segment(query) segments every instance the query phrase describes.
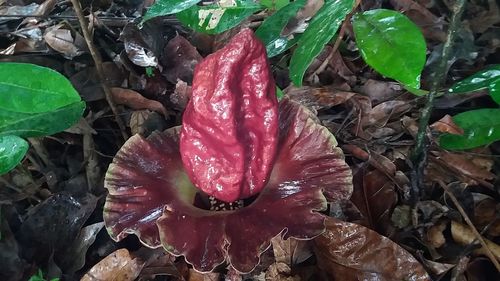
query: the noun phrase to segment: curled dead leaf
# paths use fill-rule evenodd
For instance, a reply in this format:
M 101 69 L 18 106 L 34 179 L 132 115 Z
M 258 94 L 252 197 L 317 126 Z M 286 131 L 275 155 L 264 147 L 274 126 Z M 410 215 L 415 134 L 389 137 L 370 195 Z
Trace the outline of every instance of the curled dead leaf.
M 448 133 L 458 135 L 463 135 L 464 133 L 463 129 L 461 128 L 453 122 L 453 120 L 450 115 L 446 114 L 444 117 L 430 125 L 430 127 L 436 131 L 443 133 Z
M 133 281 L 138 277 L 144 265 L 144 262 L 130 254 L 127 249 L 120 249 L 112 253 L 95 265 L 82 277 L 81 281 Z
M 281 33 L 281 36 L 285 37 L 289 37 L 296 33 L 303 33 L 308 26 L 308 22 L 319 10 L 324 4 L 324 0 L 308 0 L 304 6 L 297 12 L 296 16 L 289 20 L 289 21 Z
M 468 246 L 472 243 L 476 243 L 479 244 L 472 230 L 467 226 L 452 220 L 451 227 L 451 233 L 454 241 L 464 246 Z M 500 246 L 492 241 L 483 238 L 487 246 L 495 257 L 496 259 L 500 261 Z M 485 251 L 482 247 L 475 253 L 485 255 Z
M 166 117 L 169 115 L 166 109 L 160 102 L 148 99 L 144 97 L 136 91 L 128 89 L 114 87 L 110 89 L 112 94 L 114 102 L 117 104 L 125 105 L 133 109 L 139 110 L 142 109 L 147 109 L 158 112 L 162 114 Z
M 268 281 L 299 281 L 301 280 L 299 276 L 291 274 L 291 269 L 287 264 L 279 262 L 277 262 L 273 264 L 267 269 L 265 276 L 265 280 Z
M 83 38 L 77 33 L 74 38 L 71 30 L 64 28 L 66 24 L 62 23 L 55 26 L 51 27 L 47 29 L 44 35 L 45 42 L 53 49 L 62 54 L 65 58 L 71 59 L 84 53 L 84 49 Z M 81 44 L 77 42 L 83 43 Z
M 327 218 L 326 223 L 327 231 L 320 236 L 314 239 L 315 251 L 320 267 L 326 271 L 337 280 L 371 280 L 375 281 L 396 280 L 404 280 L 423 281 L 431 280 L 421 264 L 409 253 L 401 247 L 387 238 L 365 227 L 355 224 L 338 220 L 334 218 Z
M 298 88 L 292 85 L 287 88 L 284 91 L 286 95 L 293 100 L 297 101 L 303 105 L 316 110 L 326 109 L 334 106 L 342 104 L 346 102 L 356 94 L 352 92 L 339 91 L 331 89 L 325 88 L 302 87 Z
M 271 239 L 272 246 L 276 262 L 284 263 L 290 267 L 303 262 L 313 255 L 310 245 L 307 241 L 298 240 L 291 238 L 285 240 L 279 235 Z
M 183 37 L 179 35 L 170 40 L 165 47 L 161 61 L 163 68 L 162 75 L 164 75 L 170 83 L 174 84 L 179 79 L 191 83 L 193 78 L 194 67 L 201 61 L 202 57 L 191 43 Z
M 443 221 L 430 227 L 427 232 L 427 239 L 432 247 L 437 248 L 441 247 L 442 246 L 446 243 L 446 240 L 443 234 L 443 232 L 446 228 L 446 223 Z
M 148 110 L 141 110 L 137 111 L 134 111 L 131 115 L 129 124 L 131 131 L 133 135 L 138 134 L 143 136 L 147 136 L 151 134 L 154 130 L 163 131 L 166 127 L 166 123 L 164 119 L 161 115 L 155 112 Z
M 220 274 L 218 273 L 200 273 L 194 270 L 195 269 L 190 269 L 189 272 L 189 276 L 188 281 L 218 281 L 220 278 Z
M 181 111 L 183 111 L 185 108 L 189 99 L 191 96 L 192 88 L 185 82 L 181 80 L 177 80 L 176 87 L 174 91 L 170 96 L 170 100 L 173 104 L 175 108 Z
M 438 166 L 445 167 L 454 173 L 456 177 L 461 178 L 466 178 L 461 180 L 470 184 L 477 184 L 476 181 L 483 182 L 486 180 L 493 180 L 496 176 L 484 167 L 476 164 L 473 160 L 474 156 L 465 154 L 446 152 L 448 151 L 431 151 L 437 157 L 430 157 L 432 162 L 437 162 Z M 438 178 L 441 178 L 438 173 Z

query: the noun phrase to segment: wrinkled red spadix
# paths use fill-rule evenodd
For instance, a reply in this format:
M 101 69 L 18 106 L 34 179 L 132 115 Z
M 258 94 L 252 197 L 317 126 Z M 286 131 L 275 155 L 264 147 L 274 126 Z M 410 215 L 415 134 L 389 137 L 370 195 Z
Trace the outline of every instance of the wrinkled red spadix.
M 191 181 L 201 190 L 223 201 L 230 202 L 249 197 L 260 192 L 264 187 L 271 171 L 276 153 L 278 129 L 278 104 L 275 92 L 275 85 L 268 64 L 264 46 L 254 35 L 250 29 L 245 29 L 239 33 L 222 49 L 210 55 L 197 65 L 195 70 L 191 98 L 184 113 L 180 142 L 180 149 L 183 163 Z

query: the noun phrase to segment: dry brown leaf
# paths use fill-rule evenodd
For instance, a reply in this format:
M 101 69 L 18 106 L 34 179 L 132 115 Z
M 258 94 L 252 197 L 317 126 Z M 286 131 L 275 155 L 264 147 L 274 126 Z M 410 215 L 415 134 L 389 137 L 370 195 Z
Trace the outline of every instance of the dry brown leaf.
M 162 75 L 164 75 L 170 83 L 174 84 L 179 79 L 191 83 L 193 78 L 194 67 L 202 58 L 194 46 L 190 42 L 180 35 L 178 35 L 169 41 L 165 47 L 161 61 L 163 68 Z
M 474 33 L 484 33 L 487 29 L 492 27 L 496 24 L 500 22 L 500 18 L 499 14 L 500 14 L 499 4 L 497 0 L 488 0 L 488 9 L 483 10 L 470 19 L 470 24 L 471 28 Z
M 397 96 L 401 94 L 403 89 L 399 83 L 393 82 L 381 81 L 370 79 L 368 79 L 362 86 L 359 91 L 364 94 L 370 98 L 373 104 L 378 104 L 382 102 L 394 99 Z
M 477 241 L 476 237 L 471 229 L 467 226 L 452 220 L 451 229 L 451 233 L 454 241 L 464 246 L 467 246 L 473 243 L 479 244 L 479 241 Z M 496 259 L 500 261 L 500 246 L 497 244 L 487 239 L 483 238 L 486 244 L 496 258 Z M 475 253 L 485 255 L 486 251 L 482 247 Z
M 56 0 L 46 0 L 34 11 L 33 16 L 46 16 L 50 14 L 54 8 L 57 2 Z M 39 17 L 35 17 L 37 18 L 25 18 L 21 24 L 22 25 L 26 24 L 27 23 L 31 24 L 35 24 L 39 22 L 41 18 Z
M 160 102 L 148 99 L 144 97 L 136 91 L 128 89 L 114 87 L 110 89 L 112 94 L 114 102 L 117 104 L 125 105 L 133 109 L 139 110 L 142 109 L 147 109 L 158 112 L 162 114 L 166 117 L 169 115 L 166 109 Z
M 423 263 L 427 266 L 426 267 L 430 269 L 434 274 L 439 275 L 443 274 L 447 272 L 451 269 L 456 266 L 455 264 L 443 263 L 431 261 L 432 260 L 423 259 Z
M 347 66 L 343 58 L 338 50 L 333 54 L 333 55 L 330 61 L 329 60 L 329 65 L 333 72 L 335 74 L 339 76 L 349 83 L 355 83 L 356 81 L 356 76 L 354 72 Z M 330 53 L 331 52 L 331 48 L 329 48 L 328 52 Z
M 324 0 L 308 0 L 304 6 L 297 12 L 296 16 L 289 20 L 289 21 L 281 33 L 281 36 L 287 37 L 291 36 L 295 33 L 303 33 L 308 26 L 308 22 L 319 10 L 324 4 Z
M 356 93 L 351 92 L 339 91 L 331 89 L 323 88 L 303 87 L 297 88 L 292 85 L 283 90 L 286 96 L 302 104 L 303 105 L 316 110 L 326 109 L 346 102 L 353 97 Z
M 315 251 L 320 267 L 333 276 L 335 280 L 362 280 L 385 281 L 408 280 L 419 281 L 430 280 L 430 278 L 419 262 L 409 253 L 401 247 L 387 238 L 365 227 L 355 224 L 338 220 L 334 218 L 327 218 L 326 223 L 327 231 L 322 235 L 314 239 Z M 342 271 L 338 271 L 340 267 L 344 267 Z
M 420 27 L 422 31 L 425 38 L 442 42 L 444 42 L 446 38 L 446 33 L 443 31 L 445 22 L 443 19 L 438 17 L 431 12 L 426 8 L 418 3 L 418 1 L 410 0 L 390 0 L 391 4 L 393 5 L 395 10 L 401 11 Z
M 463 135 L 464 133 L 463 129 L 454 123 L 452 118 L 450 115 L 446 114 L 444 117 L 429 126 L 437 132 L 446 133 L 448 133 L 458 135 Z
M 387 122 L 391 119 L 397 119 L 405 113 L 409 111 L 413 108 L 412 105 L 405 101 L 391 100 L 392 101 L 387 101 L 377 105 L 377 106 L 373 107 L 369 114 L 366 118 L 363 118 L 362 123 L 364 127 L 371 126 L 369 125 L 374 125 L 377 127 L 381 127 L 385 126 Z
M 178 80 L 176 84 L 176 87 L 174 91 L 175 92 L 170 95 L 170 101 L 172 102 L 176 109 L 181 110 L 179 111 L 184 111 L 185 108 L 188 102 L 191 95 L 192 89 L 186 82 L 179 80 Z
M 220 277 L 220 274 L 218 273 L 202 273 L 198 272 L 193 269 L 190 269 L 189 272 L 189 276 L 188 281 L 219 281 Z
M 292 267 L 292 266 L 303 262 L 313 255 L 310 245 L 307 241 L 298 240 L 291 238 L 286 240 L 282 239 L 281 235 L 277 235 L 279 236 L 274 237 L 271 241 L 276 262 L 280 262 Z
M 443 232 L 446 228 L 446 222 L 442 221 L 441 222 L 430 227 L 427 232 L 427 241 L 428 239 L 430 245 L 435 248 L 438 248 L 442 246 L 446 243 L 446 240 L 443 234 Z
M 465 154 L 453 153 L 445 151 L 434 151 L 433 153 L 438 161 L 438 163 L 453 170 L 459 174 L 456 176 L 464 176 L 464 175 L 473 179 L 484 180 L 491 180 L 495 178 L 495 175 L 483 167 L 477 165 L 473 162 L 469 156 Z
M 82 277 L 81 281 L 133 281 L 138 277 L 144 265 L 144 262 L 132 256 L 127 249 L 120 249 L 112 253 L 95 265 Z
M 489 225 L 487 233 L 493 237 L 500 236 L 500 212 L 499 214 L 500 207 L 500 203 L 497 203 L 494 199 L 490 198 L 486 198 L 475 204 L 474 219 L 474 223 L 480 230 Z
M 104 99 L 105 95 L 102 89 L 101 82 L 97 74 L 95 67 L 87 67 L 81 71 L 76 73 L 69 78 L 72 84 L 76 89 L 84 101 L 94 101 Z M 108 86 L 113 87 L 117 87 L 121 85 L 126 78 L 124 73 L 115 63 L 111 62 L 102 62 L 102 68 L 106 78 L 106 82 Z
M 291 269 L 287 264 L 279 262 L 277 262 L 273 264 L 267 269 L 265 276 L 265 280 L 268 281 L 299 281 L 301 280 L 299 276 L 295 275 L 291 275 Z
M 47 29 L 44 35 L 45 42 L 53 49 L 62 54 L 65 58 L 71 59 L 82 54 L 84 51 L 75 45 L 75 40 L 71 32 L 71 30 L 63 28 L 66 24 L 62 23 L 55 26 L 48 28 Z
M 165 119 L 161 117 L 161 115 L 155 112 L 148 110 L 140 110 L 134 111 L 131 115 L 129 125 L 131 129 L 132 135 L 139 134 L 143 136 L 149 136 L 154 130 L 162 131 L 166 129 L 166 125 Z
M 368 220 L 371 228 L 385 234 L 390 224 L 391 211 L 397 202 L 397 195 L 394 189 L 395 185 L 391 180 L 381 172 L 377 170 L 367 171 L 363 169 L 354 174 L 353 179 L 354 188 L 351 200 L 358 208 Z

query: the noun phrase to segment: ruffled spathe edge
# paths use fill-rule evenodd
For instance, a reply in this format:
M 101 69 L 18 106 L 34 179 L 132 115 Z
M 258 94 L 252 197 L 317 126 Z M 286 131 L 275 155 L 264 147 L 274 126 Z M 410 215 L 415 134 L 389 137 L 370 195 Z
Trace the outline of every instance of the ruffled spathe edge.
M 259 264 L 260 256 L 270 245 L 271 238 L 281 234 L 284 238 L 311 239 L 325 231 L 324 217 L 320 212 L 326 210 L 328 201 L 348 199 L 352 191 L 352 174 L 334 137 L 308 109 L 285 98 L 280 103 L 280 124 L 279 149 L 271 175 L 265 188 L 251 204 L 235 211 L 214 212 L 194 207 L 192 203 L 197 190 L 189 181 L 181 163 L 178 142 L 179 128 L 172 128 L 162 133 L 156 133 L 146 139 L 136 135 L 129 139 L 116 156 L 106 175 L 105 186 L 109 191 L 104 210 L 104 219 L 109 233 L 113 239 L 119 240 L 131 233 L 136 234 L 144 245 L 154 248 L 161 245 L 173 255 L 182 255 L 199 272 L 209 272 L 222 263 L 229 262 L 238 272 L 249 273 Z

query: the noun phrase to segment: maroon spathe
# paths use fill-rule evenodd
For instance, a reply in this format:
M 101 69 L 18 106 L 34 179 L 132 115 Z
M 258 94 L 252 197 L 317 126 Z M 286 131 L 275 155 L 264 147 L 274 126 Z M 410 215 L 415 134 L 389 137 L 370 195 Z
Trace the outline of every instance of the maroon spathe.
M 162 132 L 156 132 L 147 138 L 136 135 L 127 140 L 109 166 L 104 183 L 109 192 L 104 208 L 103 217 L 109 235 L 117 242 L 129 234 L 136 234 L 144 245 L 153 248 L 162 246 L 171 254 L 184 257 L 197 271 L 208 272 L 226 262 L 240 273 L 249 273 L 259 264 L 261 254 L 268 248 L 273 237 L 280 235 L 284 238 L 312 239 L 325 231 L 325 217 L 321 212 L 327 210 L 327 202 L 349 199 L 352 191 L 352 174 L 334 137 L 312 112 L 294 101 L 284 98 L 278 104 L 275 97 L 275 86 L 270 75 L 263 47 L 248 28 L 240 33 L 223 49 L 208 57 L 196 70 L 194 84 L 195 92 L 184 116 L 183 128 L 175 127 Z M 212 211 L 196 207 L 193 203 L 201 190 L 227 202 L 259 193 L 251 204 L 232 211 Z

